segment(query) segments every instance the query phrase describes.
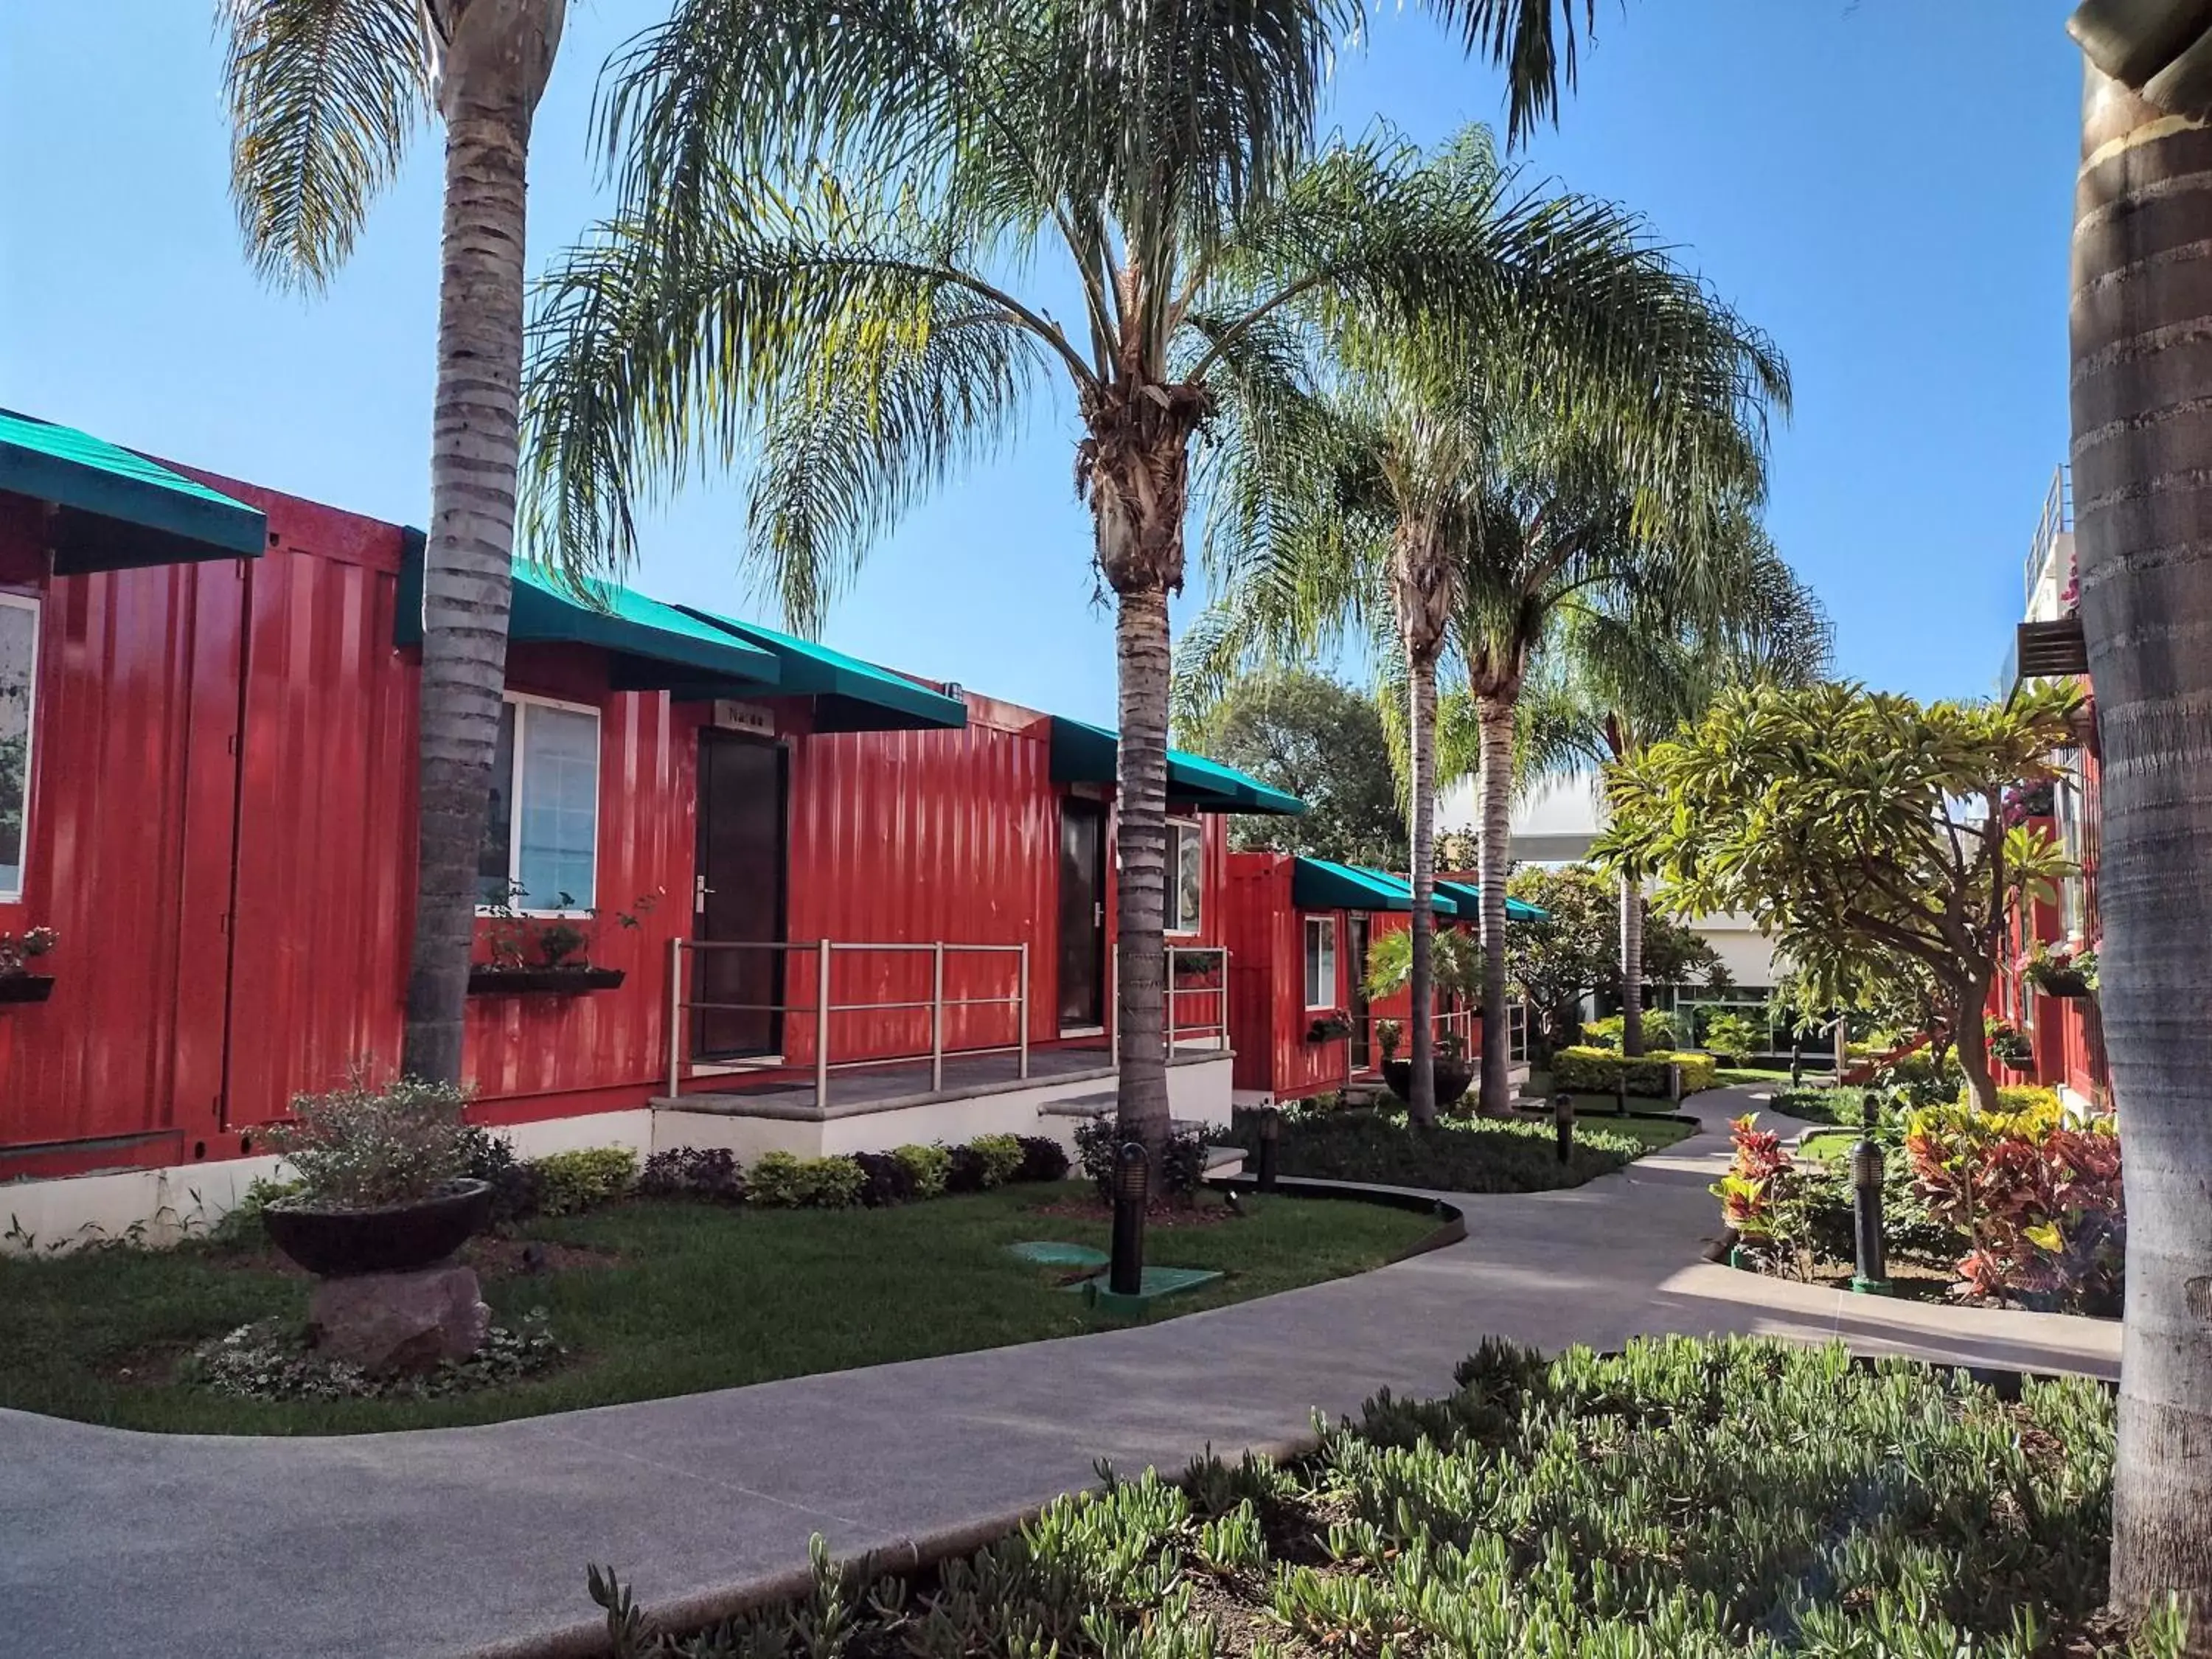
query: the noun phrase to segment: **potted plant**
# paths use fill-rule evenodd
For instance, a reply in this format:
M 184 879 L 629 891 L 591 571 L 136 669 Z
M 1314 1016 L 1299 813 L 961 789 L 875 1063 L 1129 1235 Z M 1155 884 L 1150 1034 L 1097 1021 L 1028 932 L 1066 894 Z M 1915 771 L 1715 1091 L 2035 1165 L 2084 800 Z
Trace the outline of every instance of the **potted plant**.
M 20 934 L 0 933 L 0 1003 L 32 1003 L 46 1001 L 55 983 L 52 975 L 33 972 L 27 964 L 51 951 L 58 942 L 58 934 L 50 927 L 34 927 Z
M 264 1229 L 277 1248 L 307 1271 L 328 1278 L 411 1272 L 442 1263 L 489 1219 L 493 1194 L 489 1182 L 465 1178 L 468 1142 L 463 1116 L 468 1096 L 458 1087 L 403 1078 L 377 1087 L 358 1071 L 345 1085 L 327 1093 L 295 1097 L 290 1121 L 271 1127 L 269 1139 L 295 1171 L 298 1191 L 267 1203 L 262 1212 Z
M 1474 1073 L 1466 1053 L 1466 1043 L 1454 1033 L 1442 1033 L 1436 1039 L 1431 1064 L 1435 1102 L 1439 1111 L 1455 1104 L 1465 1097 L 1473 1083 Z M 1411 1100 L 1412 1061 L 1387 1054 L 1382 1065 L 1383 1076 L 1393 1094 L 1401 1101 Z
M 2000 1063 L 2013 1070 L 2022 1071 L 2031 1069 L 2033 1064 L 2033 1046 L 2027 1036 L 2005 1020 L 1990 1019 L 1985 1028 L 1989 1051 Z
M 556 902 L 559 915 L 532 915 L 517 907 L 522 890 L 519 884 L 511 884 L 506 902 L 488 908 L 489 962 L 471 964 L 468 988 L 470 995 L 534 994 L 574 994 L 620 987 L 627 977 L 623 969 L 595 966 L 589 958 L 597 942 L 600 917 L 596 908 L 578 909 L 571 895 L 562 893 Z M 614 912 L 611 920 L 623 930 L 639 927 L 641 915 L 654 908 L 659 894 L 635 899 L 632 909 Z
M 1319 1043 L 1347 1038 L 1352 1034 L 1353 1023 L 1347 1011 L 1336 1008 L 1316 1015 L 1312 1020 L 1305 1034 L 1308 1042 Z
M 2041 993 L 2058 998 L 2077 998 L 2095 994 L 2097 988 L 2097 956 L 2093 945 L 2051 945 L 2039 939 L 2032 941 L 2015 963 L 2016 970 Z

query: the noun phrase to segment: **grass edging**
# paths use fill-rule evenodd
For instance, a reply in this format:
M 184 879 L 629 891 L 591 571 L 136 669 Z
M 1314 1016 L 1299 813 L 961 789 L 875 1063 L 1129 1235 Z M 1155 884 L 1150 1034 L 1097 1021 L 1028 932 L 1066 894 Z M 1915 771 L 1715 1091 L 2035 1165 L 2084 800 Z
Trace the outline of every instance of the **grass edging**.
M 1384 1266 L 1411 1259 L 1462 1241 L 1468 1236 L 1464 1212 L 1461 1206 L 1411 1188 L 1365 1185 L 1315 1177 L 1277 1176 L 1273 1191 L 1288 1196 L 1368 1202 L 1413 1213 L 1425 1213 L 1438 1217 L 1441 1224 L 1432 1232 L 1384 1261 Z M 1211 1178 L 1206 1184 L 1215 1190 L 1259 1193 L 1257 1176 L 1243 1175 Z

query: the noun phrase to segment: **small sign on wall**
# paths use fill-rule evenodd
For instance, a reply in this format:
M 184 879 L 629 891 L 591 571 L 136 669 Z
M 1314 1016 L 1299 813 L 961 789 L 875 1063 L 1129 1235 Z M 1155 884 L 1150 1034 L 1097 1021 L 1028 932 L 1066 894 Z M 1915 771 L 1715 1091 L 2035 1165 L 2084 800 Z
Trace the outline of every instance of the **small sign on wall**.
M 720 729 L 770 738 L 775 736 L 776 724 L 773 710 L 761 705 L 732 700 L 717 699 L 714 705 L 714 725 Z

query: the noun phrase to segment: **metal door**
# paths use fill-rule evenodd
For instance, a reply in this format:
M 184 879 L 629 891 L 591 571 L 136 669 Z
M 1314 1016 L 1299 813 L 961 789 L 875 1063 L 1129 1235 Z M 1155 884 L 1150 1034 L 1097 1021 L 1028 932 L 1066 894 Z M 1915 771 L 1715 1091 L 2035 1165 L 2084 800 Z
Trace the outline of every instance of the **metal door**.
M 779 745 L 712 728 L 700 732 L 697 872 L 694 896 L 694 938 L 708 944 L 766 945 L 785 939 L 787 794 L 786 751 Z M 782 1049 L 783 951 L 769 949 L 708 950 L 695 952 L 691 1000 L 699 1003 L 746 1006 L 699 1010 L 693 1021 L 695 1058 L 714 1060 L 779 1054 Z
M 1062 799 L 1060 905 L 1059 1017 L 1061 1030 L 1095 1028 L 1103 1024 L 1103 992 L 1104 977 L 1103 855 L 1105 814 L 1101 804 L 1069 796 Z

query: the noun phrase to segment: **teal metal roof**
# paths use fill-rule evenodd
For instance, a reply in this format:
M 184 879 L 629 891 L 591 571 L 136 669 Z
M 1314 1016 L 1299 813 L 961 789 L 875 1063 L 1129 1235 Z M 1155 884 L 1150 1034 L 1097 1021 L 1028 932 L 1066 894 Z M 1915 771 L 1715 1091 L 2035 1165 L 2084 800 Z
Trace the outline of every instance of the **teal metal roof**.
M 50 526 L 54 571 L 59 574 L 259 556 L 266 550 L 266 514 L 144 458 L 76 429 L 0 410 L 0 488 L 52 504 L 57 510 Z
M 1456 901 L 1462 919 L 1472 921 L 1478 916 L 1481 891 L 1477 884 L 1439 878 L 1434 884 L 1438 893 L 1448 894 Z M 1509 921 L 1539 921 L 1550 920 L 1548 910 L 1509 896 L 1506 900 L 1506 915 Z
M 964 727 L 968 721 L 966 704 L 959 698 L 943 695 L 902 676 L 827 647 L 757 624 L 687 605 L 677 607 L 688 616 L 775 655 L 779 665 L 778 696 L 809 696 L 816 699 L 814 728 L 819 732 Z
M 1291 902 L 1296 908 L 1411 912 L 1413 890 L 1406 880 L 1386 872 L 1299 855 L 1294 861 L 1291 880 Z M 1447 918 L 1455 917 L 1460 912 L 1454 898 L 1439 892 L 1432 899 L 1433 914 Z
M 667 690 L 690 700 L 774 695 L 779 691 L 780 664 L 776 655 L 650 597 L 605 580 L 587 580 L 572 588 L 533 566 L 518 565 L 514 570 L 508 638 L 514 642 L 575 644 L 605 650 L 614 658 L 611 682 L 616 690 Z M 396 607 L 395 643 L 407 647 L 422 641 L 422 538 L 420 532 L 410 532 Z
M 1253 814 L 1298 815 L 1306 810 L 1303 802 L 1238 770 L 1193 754 L 1170 749 L 1168 754 L 1168 793 L 1172 799 L 1190 802 L 1198 811 Z M 1058 715 L 1050 717 L 1051 777 L 1056 782 L 1113 783 L 1117 780 L 1118 735 L 1110 730 Z

